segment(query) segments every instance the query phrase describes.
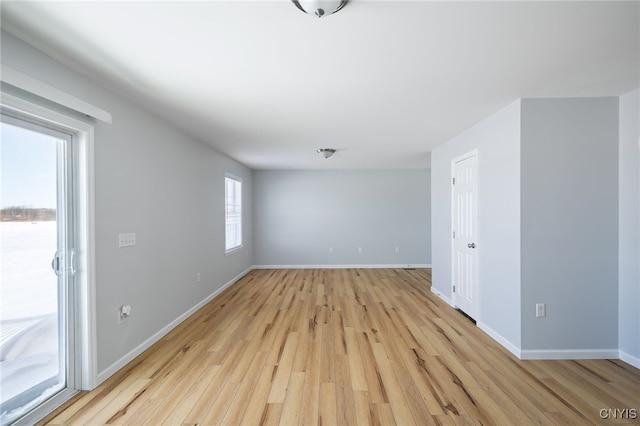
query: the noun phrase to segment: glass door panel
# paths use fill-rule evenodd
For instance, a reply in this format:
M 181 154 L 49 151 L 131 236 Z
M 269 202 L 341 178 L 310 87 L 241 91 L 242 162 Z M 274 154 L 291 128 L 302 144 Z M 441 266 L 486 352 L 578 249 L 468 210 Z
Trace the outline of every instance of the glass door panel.
M 66 156 L 71 136 L 34 124 L 3 115 L 1 124 L 0 151 L 0 379 L 0 423 L 9 424 L 37 407 L 67 387 L 69 376 L 69 343 L 67 330 L 69 325 L 68 297 L 70 250 L 67 211 L 68 200 Z

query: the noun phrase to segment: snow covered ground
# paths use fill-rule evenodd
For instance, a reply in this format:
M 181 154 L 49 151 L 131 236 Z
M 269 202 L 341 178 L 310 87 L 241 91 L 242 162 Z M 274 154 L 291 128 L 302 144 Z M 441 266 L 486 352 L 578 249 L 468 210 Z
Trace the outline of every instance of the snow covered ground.
M 57 319 L 58 293 L 58 282 L 57 277 L 51 268 L 51 262 L 57 249 L 57 238 L 56 221 L 49 222 L 0 222 L 0 229 L 0 401 L 2 408 L 0 412 L 0 424 L 12 418 L 12 410 L 14 415 L 22 411 L 20 407 L 32 405 L 28 402 L 40 400 L 44 394 L 58 387 L 60 369 L 58 351 L 58 323 Z
M 0 222 L 0 277 L 1 281 L 0 300 L 0 321 L 36 316 L 57 312 L 57 278 L 50 266 L 57 248 L 56 221 L 48 222 Z

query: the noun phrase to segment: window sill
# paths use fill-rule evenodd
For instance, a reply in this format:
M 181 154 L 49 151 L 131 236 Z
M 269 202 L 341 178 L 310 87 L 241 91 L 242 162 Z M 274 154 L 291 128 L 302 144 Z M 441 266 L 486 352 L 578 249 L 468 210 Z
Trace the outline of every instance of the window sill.
M 239 246 L 238 246 L 228 250 L 225 250 L 225 256 L 233 254 L 242 250 L 243 248 L 243 246 L 241 245 Z

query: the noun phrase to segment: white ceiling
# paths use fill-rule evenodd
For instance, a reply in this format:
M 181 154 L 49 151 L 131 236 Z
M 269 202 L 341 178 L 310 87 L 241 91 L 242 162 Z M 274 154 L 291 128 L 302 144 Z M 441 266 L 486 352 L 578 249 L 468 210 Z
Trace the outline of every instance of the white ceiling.
M 640 86 L 640 2 L 515 2 L 351 1 L 339 13 L 319 19 L 302 13 L 288 0 L 258 1 L 24 2 L 2 1 L 2 27 L 70 66 L 127 95 L 194 136 L 254 169 L 387 168 L 429 168 L 429 151 L 520 97 L 610 96 L 623 94 Z M 314 152 L 324 147 L 335 148 L 339 151 L 327 161 Z

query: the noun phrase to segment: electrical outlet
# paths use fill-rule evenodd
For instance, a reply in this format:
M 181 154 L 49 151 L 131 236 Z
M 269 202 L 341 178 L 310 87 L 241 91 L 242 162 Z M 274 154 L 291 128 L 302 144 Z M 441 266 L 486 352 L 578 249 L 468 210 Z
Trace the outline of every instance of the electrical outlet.
M 123 305 L 119 308 L 118 313 L 118 324 L 119 324 L 125 321 L 131 314 L 131 306 L 129 305 Z
M 328 249 L 329 253 L 333 253 L 333 248 L 331 245 Z
M 363 253 L 363 248 L 364 247 L 360 246 L 358 248 L 358 253 Z
M 546 305 L 543 303 L 539 303 L 537 304 L 536 305 L 536 317 L 545 317 L 546 315 Z
M 119 247 L 122 248 L 122 247 L 135 246 L 136 244 L 136 234 L 134 233 L 127 233 L 125 234 L 119 234 Z
M 200 283 L 201 281 L 201 273 L 197 273 L 196 276 L 196 282 Z
M 395 253 L 399 253 L 400 251 L 400 249 L 397 245 L 395 248 Z

